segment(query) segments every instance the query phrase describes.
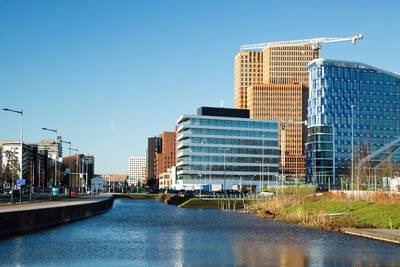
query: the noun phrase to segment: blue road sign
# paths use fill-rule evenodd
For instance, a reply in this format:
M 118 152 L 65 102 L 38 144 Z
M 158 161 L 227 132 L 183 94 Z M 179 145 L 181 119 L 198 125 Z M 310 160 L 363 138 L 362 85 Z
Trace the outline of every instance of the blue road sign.
M 17 185 L 25 185 L 25 179 L 17 179 L 16 182 Z
M 65 174 L 66 172 L 66 174 L 70 174 L 71 172 L 70 168 L 66 168 Z

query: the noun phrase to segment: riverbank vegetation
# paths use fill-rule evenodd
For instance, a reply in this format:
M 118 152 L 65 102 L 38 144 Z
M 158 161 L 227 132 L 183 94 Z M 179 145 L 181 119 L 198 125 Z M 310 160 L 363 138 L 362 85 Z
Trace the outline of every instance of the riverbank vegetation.
M 400 204 L 396 203 L 360 201 L 350 200 L 342 200 L 330 199 L 323 195 L 318 196 L 314 194 L 310 195 L 298 195 L 292 195 L 280 196 L 258 203 L 251 205 L 249 208 L 259 216 L 289 222 L 293 222 L 308 227 L 319 228 L 331 231 L 339 231 L 343 228 L 400 228 Z
M 157 194 L 152 194 L 140 193 L 138 194 L 134 193 L 130 193 L 128 194 L 113 194 L 114 198 L 134 199 L 155 199 L 157 196 Z
M 258 200 L 254 200 L 232 199 L 211 199 L 191 198 L 185 202 L 180 205 L 179 206 L 179 207 L 186 208 L 218 208 L 224 210 L 234 211 L 241 210 L 247 210 L 250 203 L 261 202 Z
M 174 194 L 159 193 L 156 198 L 158 200 L 166 204 L 172 205 L 176 205 L 177 206 L 185 202 L 191 198 L 187 197 L 181 196 Z

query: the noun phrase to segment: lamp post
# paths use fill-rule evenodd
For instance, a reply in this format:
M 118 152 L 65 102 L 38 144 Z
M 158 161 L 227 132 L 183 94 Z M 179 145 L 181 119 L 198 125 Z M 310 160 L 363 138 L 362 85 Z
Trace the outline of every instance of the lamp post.
M 70 148 L 70 151 L 74 151 L 75 153 L 76 156 L 78 152 L 78 149 L 74 148 Z M 77 161 L 76 168 L 75 174 L 76 173 L 77 175 L 79 171 L 78 168 L 79 166 Z
M 356 105 L 357 104 L 351 104 L 352 126 L 352 143 L 351 150 L 352 148 L 351 157 L 351 164 L 352 168 L 351 175 L 351 187 L 353 191 L 354 189 L 354 109 Z
M 54 180 L 54 186 L 58 187 L 57 178 L 57 159 L 58 149 L 56 150 L 55 148 L 55 170 L 54 168 L 55 172 Z M 57 129 L 42 128 L 42 130 L 54 132 L 56 136 L 55 141 L 57 140 Z
M 224 182 L 224 186 L 223 190 L 226 190 L 226 150 L 229 150 L 229 148 L 218 148 L 219 150 L 223 150 L 224 152 L 224 179 L 223 177 Z
M 71 145 L 69 148 L 69 154 L 71 158 L 71 151 L 75 151 L 75 155 L 77 155 L 78 151 L 78 149 L 76 148 L 71 148 Z M 72 176 L 71 177 L 72 172 L 71 159 L 70 159 L 69 163 L 71 172 L 70 175 L 71 178 Z M 73 185 L 72 180 L 74 179 L 70 179 L 71 187 L 72 189 L 72 183 Z
M 70 188 L 71 186 L 71 178 L 70 180 L 71 176 L 71 147 L 72 143 L 71 141 L 67 141 L 61 140 L 62 144 L 63 143 L 69 144 L 69 152 L 70 150 L 69 159 L 69 171 L 68 176 L 67 187 Z
M 259 179 L 260 189 L 260 193 L 262 190 L 261 180 L 262 172 L 262 160 L 256 160 L 256 163 L 260 163 L 260 175 Z
M 23 110 L 20 111 L 6 108 L 3 108 L 3 111 L 5 111 L 17 113 L 21 115 L 20 140 L 20 156 L 19 154 L 20 160 L 20 168 L 19 178 L 22 179 L 23 175 L 23 136 Z M 13 201 L 13 184 L 14 182 L 12 177 L 11 194 L 11 204 Z

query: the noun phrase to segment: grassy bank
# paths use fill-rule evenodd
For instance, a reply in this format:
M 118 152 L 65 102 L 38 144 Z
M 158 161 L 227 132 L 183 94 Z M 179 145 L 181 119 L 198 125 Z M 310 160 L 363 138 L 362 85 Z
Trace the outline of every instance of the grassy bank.
M 292 186 L 284 188 L 279 188 L 271 187 L 264 189 L 273 192 L 276 194 L 313 194 L 316 192 L 316 188 L 315 187 L 301 186 Z
M 272 218 L 278 220 L 297 223 L 304 226 L 318 228 L 331 231 L 340 231 L 341 228 L 400 228 L 400 204 L 394 203 L 384 203 L 357 201 L 341 200 L 329 200 L 322 196 L 318 197 L 314 195 L 290 195 L 292 196 L 278 197 L 251 206 L 251 209 L 261 217 Z M 337 216 L 326 216 L 338 213 L 343 215 Z
M 313 217 L 320 216 L 326 217 L 325 214 L 342 213 L 352 214 L 344 216 L 349 216 L 352 218 L 335 218 L 329 219 L 339 221 L 344 220 L 348 222 L 353 222 L 355 226 L 369 226 L 375 228 L 400 228 L 400 204 L 380 203 L 376 203 L 357 201 L 345 201 L 327 200 L 323 201 L 304 203 L 293 207 L 287 208 L 282 212 L 291 217 L 300 215 L 303 216 Z
M 151 194 L 141 193 L 137 194 L 135 193 L 131 193 L 129 194 L 113 194 L 114 198 L 134 199 L 155 199 L 157 196 L 157 194 Z
M 229 200 L 213 199 L 211 199 L 191 198 L 185 202 L 180 205 L 179 206 L 179 207 L 186 208 L 217 208 L 225 210 L 240 210 L 247 209 L 247 208 L 251 202 L 255 202 L 255 200 L 237 200 L 233 199 Z

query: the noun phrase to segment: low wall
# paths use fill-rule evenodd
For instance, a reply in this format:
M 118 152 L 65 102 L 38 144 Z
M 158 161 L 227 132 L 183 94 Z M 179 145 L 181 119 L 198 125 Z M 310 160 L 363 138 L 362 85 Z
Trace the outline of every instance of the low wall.
M 17 211 L 1 212 L 0 215 L 0 238 L 20 234 L 26 233 L 53 226 L 88 218 L 105 212 L 112 208 L 114 200 L 113 196 L 108 198 L 94 202 L 71 205 L 52 207 L 47 207 Z

